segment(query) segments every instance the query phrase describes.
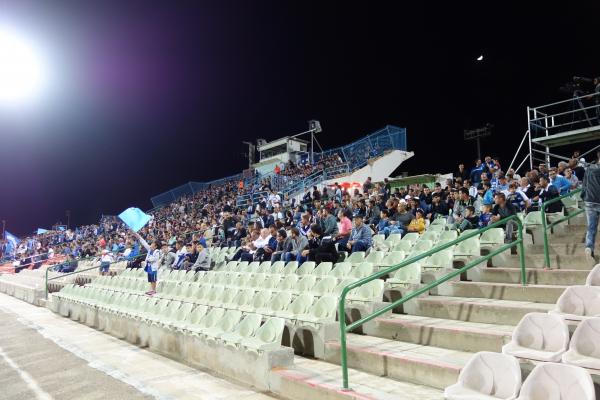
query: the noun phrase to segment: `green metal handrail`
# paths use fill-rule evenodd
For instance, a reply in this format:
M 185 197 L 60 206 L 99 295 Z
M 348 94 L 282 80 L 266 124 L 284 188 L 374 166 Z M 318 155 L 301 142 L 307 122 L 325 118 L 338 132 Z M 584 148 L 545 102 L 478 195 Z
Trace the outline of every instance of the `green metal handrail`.
M 577 189 L 565 194 L 542 203 L 540 208 L 541 214 L 542 226 L 544 241 L 544 252 L 545 264 L 546 268 L 551 269 L 549 251 L 548 237 L 547 230 L 558 224 L 568 220 L 579 214 L 583 213 L 584 209 L 580 209 L 575 212 L 567 214 L 567 215 L 553 222 L 548 225 L 546 218 L 546 207 L 557 202 L 561 201 L 565 198 L 567 198 L 582 192 L 582 189 Z
M 435 247 L 423 253 L 407 259 L 396 265 L 380 271 L 350 284 L 343 289 L 340 295 L 338 309 L 340 328 L 340 340 L 341 362 L 343 382 L 343 390 L 349 390 L 346 339 L 347 333 L 393 309 L 404 303 L 457 276 L 477 265 L 517 245 L 519 246 L 519 255 L 522 285 L 526 286 L 527 282 L 525 267 L 525 258 L 523 240 L 523 224 L 517 215 L 512 215 L 478 230 L 464 234 L 454 240 Z M 465 241 L 493 228 L 506 224 L 513 220 L 518 228 L 518 239 L 511 243 L 503 245 L 488 254 L 468 263 L 464 266 L 446 275 L 403 297 L 347 326 L 345 319 L 345 303 L 347 294 L 352 290 L 369 282 L 383 277 L 401 268 L 405 267 L 431 255 L 454 246 L 459 243 Z
M 47 268 L 45 272 L 45 298 L 48 299 L 48 282 L 54 280 L 60 279 L 68 276 L 92 270 L 98 270 L 99 266 L 90 267 L 82 270 L 78 270 L 61 275 L 56 277 L 50 278 L 48 276 L 49 271 L 54 268 L 63 265 L 67 264 L 67 262 L 63 262 L 52 266 Z M 118 262 L 134 260 L 134 259 L 147 256 L 145 253 L 126 259 L 128 260 L 113 261 L 110 265 L 118 263 Z M 77 260 L 73 260 L 77 262 L 95 259 L 98 257 L 92 256 L 93 257 L 88 257 Z

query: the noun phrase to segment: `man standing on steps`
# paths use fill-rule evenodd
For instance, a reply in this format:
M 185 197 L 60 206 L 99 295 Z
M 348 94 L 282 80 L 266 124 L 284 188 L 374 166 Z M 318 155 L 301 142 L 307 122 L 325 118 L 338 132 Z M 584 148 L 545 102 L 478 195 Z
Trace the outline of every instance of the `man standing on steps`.
M 597 153 L 597 158 L 595 162 L 589 164 L 585 172 L 582 188 L 582 198 L 585 203 L 585 208 L 587 220 L 587 230 L 585 246 L 585 254 L 588 259 L 594 259 L 594 253 L 595 241 L 598 227 L 598 223 L 600 216 L 600 149 Z

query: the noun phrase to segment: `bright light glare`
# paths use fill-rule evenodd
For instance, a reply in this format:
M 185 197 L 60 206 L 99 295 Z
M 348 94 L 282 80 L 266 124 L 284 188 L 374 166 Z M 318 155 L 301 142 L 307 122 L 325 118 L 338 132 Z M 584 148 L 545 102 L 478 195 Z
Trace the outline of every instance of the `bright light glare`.
M 34 100 L 40 96 L 47 82 L 47 74 L 46 67 L 41 52 L 26 38 L 19 35 L 12 30 L 0 26 L 0 106 L 10 106 L 21 105 Z

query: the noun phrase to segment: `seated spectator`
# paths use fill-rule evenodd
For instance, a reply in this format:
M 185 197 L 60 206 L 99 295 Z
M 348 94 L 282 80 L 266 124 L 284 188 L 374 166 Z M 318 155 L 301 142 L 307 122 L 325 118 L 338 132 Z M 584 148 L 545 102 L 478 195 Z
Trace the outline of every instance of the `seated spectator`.
M 168 244 L 164 243 L 162 246 L 161 251 L 161 255 L 159 263 L 159 268 L 171 268 L 171 267 L 174 263 L 176 259 L 176 256 Z
M 529 200 L 523 192 L 517 190 L 517 184 L 514 182 L 509 185 L 509 188 L 505 194 L 507 201 L 513 205 L 517 211 L 523 211 L 529 207 Z
M 302 214 L 300 222 L 298 226 L 297 227 L 299 231 L 300 234 L 306 237 L 307 237 L 308 233 L 310 230 L 310 215 L 308 214 Z
M 275 250 L 271 256 L 271 263 L 282 260 L 282 256 L 283 254 L 291 252 L 293 248 L 292 240 L 290 236 L 289 239 L 286 232 L 284 229 L 278 229 L 276 237 L 277 242 Z
M 372 245 L 372 237 L 371 230 L 368 226 L 363 223 L 363 218 L 364 218 L 362 214 L 358 214 L 354 216 L 354 226 L 352 230 L 348 241 L 346 246 L 350 252 L 361 251 L 367 251 Z
M 236 226 L 230 238 L 228 239 L 229 241 L 228 245 L 231 247 L 231 246 L 236 247 L 240 247 L 243 239 L 247 236 L 247 232 L 242 223 L 242 222 L 237 221 L 239 222 L 236 222 Z
M 209 253 L 205 247 L 200 243 L 196 244 L 197 254 L 196 260 L 191 268 L 196 272 L 201 271 L 206 271 L 210 270 L 211 259 Z
M 175 260 L 173 266 L 172 264 L 172 269 L 178 270 L 182 268 L 183 263 L 188 252 L 187 249 L 182 240 L 178 240 L 176 243 L 176 247 Z
M 338 212 L 339 224 L 339 233 L 334 237 L 339 246 L 345 247 L 349 239 L 352 229 L 352 223 L 346 214 L 342 211 Z
M 338 259 L 338 254 L 333 240 L 324 238 L 322 235 L 322 228 L 317 224 L 312 224 L 309 236 L 308 248 L 302 251 L 302 256 L 309 260 L 317 263 L 326 262 L 336 262 Z
M 297 227 L 290 230 L 291 234 L 291 244 L 292 246 L 290 251 L 282 255 L 282 260 L 286 262 L 293 261 L 297 261 L 300 263 L 305 261 L 301 253 L 309 244 L 307 236 L 301 235 Z
M 408 233 L 409 232 L 418 232 L 416 233 L 422 234 L 425 230 L 425 226 L 424 211 L 421 209 L 417 209 L 416 212 L 415 218 L 411 221 L 407 228 Z
M 103 275 L 108 275 L 109 273 L 110 264 L 114 261 L 112 253 L 110 253 L 107 249 L 103 249 L 105 250 L 102 250 L 100 261 L 101 261 L 100 270 L 100 275 L 105 276 Z
M 244 242 L 240 249 L 238 249 L 231 259 L 234 261 L 252 261 L 252 256 L 257 248 L 255 244 L 260 238 L 260 230 L 252 230 L 250 236 L 246 237 Z
M 202 246 L 199 241 L 196 241 L 196 242 L 188 244 L 187 249 L 188 247 L 188 253 L 185 255 L 184 260 L 181 266 L 181 269 L 188 271 L 190 271 L 197 260 L 198 254 L 197 246 L 199 245 Z
M 473 206 L 467 206 L 463 212 L 464 214 L 455 218 L 453 224 L 449 225 L 449 230 L 456 230 L 461 232 L 467 229 L 477 229 L 479 221 L 479 216 L 477 215 Z
M 275 225 L 271 225 L 268 229 L 262 229 L 260 239 L 254 242 L 255 250 L 253 256 L 252 261 L 265 261 L 270 260 L 277 246 L 276 232 Z M 243 256 L 241 261 L 246 261 Z
M 430 211 L 426 218 L 431 221 L 440 217 L 444 217 L 448 215 L 448 207 L 446 202 L 442 201 L 440 193 L 434 193 L 432 197 Z
M 539 198 L 542 204 L 560 196 L 558 188 L 551 184 L 546 176 L 540 176 L 539 182 L 539 186 L 540 190 Z M 562 212 L 563 204 L 559 201 L 558 201 L 547 206 L 545 210 L 548 213 L 557 213 Z
M 571 185 L 570 189 L 572 190 L 577 189 L 578 185 L 579 187 L 580 182 L 578 178 L 573 172 L 574 171 L 570 168 L 566 168 L 564 172 L 565 174 L 565 178 L 569 181 Z
M 335 216 L 331 214 L 331 210 L 325 207 L 321 211 L 322 219 L 321 224 L 323 231 L 323 236 L 330 236 L 334 237 L 338 235 L 339 231 L 338 229 L 337 220 Z
M 513 215 L 517 215 L 517 211 L 511 203 L 507 202 L 506 197 L 503 193 L 498 193 L 495 198 L 495 205 L 492 210 L 492 216 L 490 220 L 492 222 L 496 222 Z M 508 243 L 512 242 L 512 234 L 516 226 L 516 222 L 514 220 L 510 220 L 505 224 L 503 226 L 505 230 L 505 242 Z
M 482 207 L 482 211 L 479 217 L 478 223 L 477 227 L 480 229 L 486 227 L 489 223 L 491 219 L 492 215 L 491 211 L 492 209 L 492 205 L 488 205 L 484 204 Z
M 563 176 L 558 174 L 557 168 L 553 167 L 549 169 L 550 184 L 558 189 L 560 195 L 567 194 L 570 190 L 571 186 L 571 182 Z

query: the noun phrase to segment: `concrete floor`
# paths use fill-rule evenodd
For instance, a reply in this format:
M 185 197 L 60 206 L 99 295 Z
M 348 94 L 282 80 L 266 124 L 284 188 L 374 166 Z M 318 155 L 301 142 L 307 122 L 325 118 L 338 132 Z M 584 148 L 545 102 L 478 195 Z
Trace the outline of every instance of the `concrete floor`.
M 269 400 L 273 397 L 184 365 L 124 342 L 96 330 L 57 315 L 48 310 L 25 303 L 0 293 L 0 400 L 103 399 L 119 400 L 154 399 L 166 400 L 177 399 L 203 399 Z

